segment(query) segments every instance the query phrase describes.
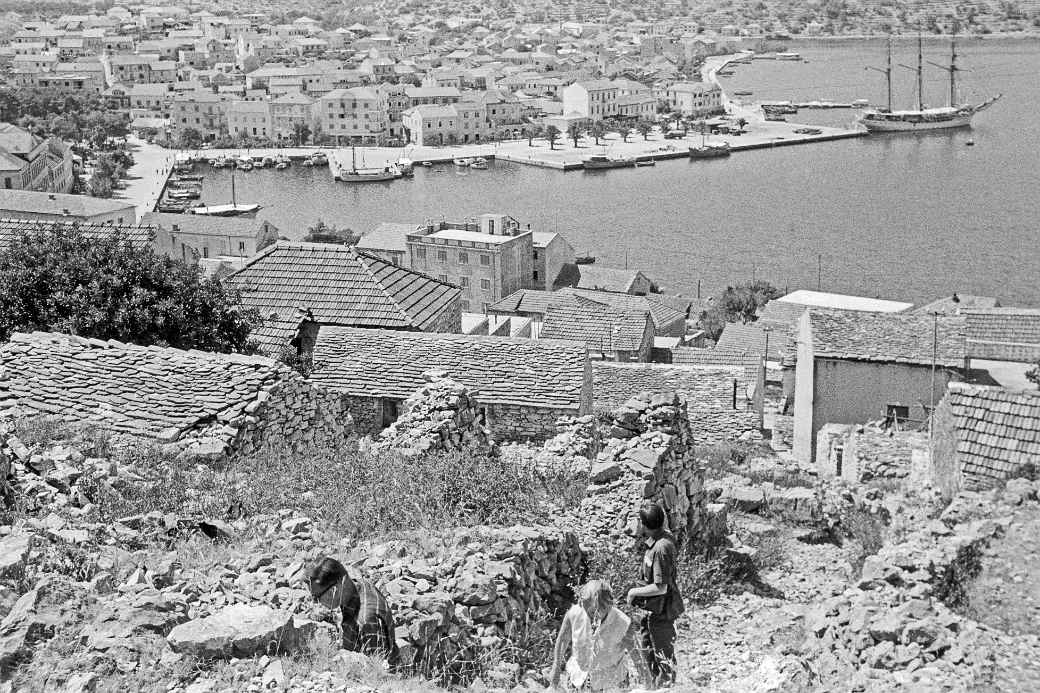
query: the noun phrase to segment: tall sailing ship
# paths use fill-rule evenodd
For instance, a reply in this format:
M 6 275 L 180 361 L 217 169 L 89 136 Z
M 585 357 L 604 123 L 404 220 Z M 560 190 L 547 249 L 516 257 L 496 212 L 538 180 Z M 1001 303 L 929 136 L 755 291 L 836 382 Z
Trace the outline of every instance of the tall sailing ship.
M 885 74 L 887 85 L 887 108 L 867 111 L 863 115 L 860 122 L 871 132 L 910 132 L 939 130 L 966 127 L 970 127 L 973 116 L 987 108 L 1000 98 L 1001 94 L 977 104 L 958 104 L 956 76 L 960 70 L 956 63 L 957 56 L 955 40 L 951 42 L 951 55 L 949 67 L 929 62 L 934 66 L 947 71 L 950 78 L 948 100 L 946 107 L 925 108 L 923 97 L 923 61 L 922 40 L 919 34 L 917 67 L 903 65 L 899 66 L 917 72 L 917 109 L 892 111 L 892 84 L 891 39 L 888 45 L 888 60 L 885 68 L 869 68 Z

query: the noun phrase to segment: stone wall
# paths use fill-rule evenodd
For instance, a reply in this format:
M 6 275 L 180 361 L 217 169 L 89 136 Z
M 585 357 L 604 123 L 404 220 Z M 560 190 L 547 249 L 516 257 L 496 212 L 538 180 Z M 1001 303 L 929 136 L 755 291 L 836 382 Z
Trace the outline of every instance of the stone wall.
M 228 412 L 218 420 L 184 432 L 169 446 L 187 456 L 213 461 L 230 462 L 237 458 L 253 456 L 270 449 L 298 449 L 318 440 L 341 442 L 354 435 L 355 429 L 345 398 L 336 393 L 311 384 L 283 365 L 286 376 L 263 387 L 254 400 Z
M 448 378 L 441 371 L 432 371 L 424 374 L 427 384 L 418 390 L 403 403 L 399 418 L 381 433 L 372 447 L 373 451 L 392 450 L 413 456 L 432 452 L 464 450 L 473 453 L 489 455 L 493 447 L 490 431 L 485 426 L 481 407 L 462 385 Z
M 344 396 L 343 400 L 351 416 L 358 435 L 378 435 L 382 429 L 382 399 L 377 397 L 366 397 Z
M 461 306 L 461 292 L 457 297 L 444 307 L 437 316 L 436 320 L 432 325 L 427 327 L 426 332 L 437 333 L 462 333 Z
M 594 402 L 597 409 L 617 407 L 640 392 L 675 391 L 686 406 L 688 419 L 697 445 L 708 445 L 735 440 L 760 428 L 759 416 L 754 409 L 754 399 L 747 390 L 755 385 L 747 381 L 746 369 L 737 366 L 725 367 L 711 367 L 653 364 L 624 364 L 597 362 L 593 364 Z M 737 386 L 736 403 L 734 407 L 734 381 Z
M 696 540 L 695 550 L 722 543 L 726 531 L 722 508 L 709 508 L 704 486 L 704 472 L 693 456 L 694 439 L 687 417 L 687 406 L 674 392 L 652 395 L 644 393 L 632 398 L 606 418 L 601 450 L 592 463 L 590 484 L 575 521 L 581 532 L 583 545 L 594 549 L 601 546 L 610 549 L 630 544 L 638 532 L 638 512 L 645 501 L 658 502 L 666 511 L 669 527 L 680 545 Z
M 488 422 L 494 438 L 500 441 L 528 441 L 538 443 L 544 442 L 555 434 L 556 423 L 561 416 L 576 415 L 578 411 L 522 406 L 496 403 L 486 405 Z

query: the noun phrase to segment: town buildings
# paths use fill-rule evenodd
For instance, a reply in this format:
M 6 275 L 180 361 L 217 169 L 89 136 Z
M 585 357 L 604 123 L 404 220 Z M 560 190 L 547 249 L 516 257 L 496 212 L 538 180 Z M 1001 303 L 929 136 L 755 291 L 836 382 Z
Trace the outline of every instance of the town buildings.
M 82 221 L 94 223 L 131 224 L 136 223 L 136 209 L 134 204 L 123 201 L 91 197 L 92 196 L 0 189 L 0 219 L 14 219 L 52 221 Z
M 73 183 L 72 154 L 70 148 L 55 137 L 41 138 L 24 129 L 8 123 L 0 123 L 0 178 L 3 190 L 18 190 L 63 193 L 70 191 Z
M 722 99 L 722 91 L 717 85 L 701 82 L 677 82 L 667 87 L 665 93 L 667 101 L 673 112 L 678 112 L 685 116 L 700 117 L 715 115 L 723 112 Z
M 156 244 L 157 250 L 172 258 L 190 262 L 194 259 L 205 260 L 230 259 L 244 261 L 278 240 L 278 229 L 266 220 L 246 218 L 222 218 L 203 216 L 150 212 L 141 217 L 141 224 L 159 229 Z

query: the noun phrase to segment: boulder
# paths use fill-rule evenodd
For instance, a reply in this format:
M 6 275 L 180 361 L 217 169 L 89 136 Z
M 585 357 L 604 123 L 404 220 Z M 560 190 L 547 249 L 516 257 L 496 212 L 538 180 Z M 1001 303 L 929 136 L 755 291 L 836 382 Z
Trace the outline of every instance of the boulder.
M 592 465 L 590 480 L 593 483 L 599 484 L 608 483 L 617 479 L 623 475 L 623 469 L 616 461 L 608 461 L 606 462 L 597 462 Z
M 0 579 L 16 579 L 24 576 L 26 563 L 32 544 L 33 535 L 26 533 L 15 533 L 0 539 Z
M 746 512 L 755 512 L 763 508 L 765 497 L 764 493 L 760 488 L 748 486 L 736 486 L 726 488 L 721 495 L 719 500 L 734 508 L 734 509 Z
M 175 652 L 211 659 L 235 657 L 246 658 L 261 654 L 290 650 L 294 648 L 297 640 L 292 615 L 287 612 L 278 611 L 265 606 L 250 606 L 238 604 L 224 608 L 211 616 L 178 625 L 167 635 L 167 641 Z

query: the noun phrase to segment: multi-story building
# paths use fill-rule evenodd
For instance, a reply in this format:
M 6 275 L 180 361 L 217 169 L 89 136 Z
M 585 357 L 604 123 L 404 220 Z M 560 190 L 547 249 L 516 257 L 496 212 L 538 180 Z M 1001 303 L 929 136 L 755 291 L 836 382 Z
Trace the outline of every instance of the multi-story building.
M 211 140 L 225 132 L 227 128 L 227 112 L 234 95 L 214 93 L 209 91 L 193 91 L 174 95 L 171 107 L 171 137 L 175 139 L 188 127 L 199 131 L 204 139 Z
M 291 140 L 295 138 L 298 125 L 310 125 L 312 118 L 312 111 L 314 99 L 295 90 L 273 99 L 270 103 L 271 125 L 272 137 L 281 140 Z
M 445 222 L 427 222 L 406 237 L 410 267 L 456 285 L 462 289 L 462 311 L 484 311 L 491 304 L 521 288 L 533 288 L 533 232 L 521 228 L 519 222 L 509 216 L 501 214 L 486 214 L 461 223 Z
M 721 90 L 717 85 L 704 82 L 678 82 L 667 87 L 665 97 L 671 109 L 684 115 L 698 117 L 712 115 L 723 111 Z
M 107 57 L 110 82 L 115 83 L 131 84 L 140 83 L 168 83 L 176 81 L 177 65 L 174 61 L 160 60 L 156 55 L 130 55 L 118 54 Z
M 388 136 L 392 139 L 403 141 L 407 140 L 407 133 L 403 125 L 403 114 L 410 106 L 410 101 L 406 93 L 406 85 L 384 83 L 375 86 L 383 95 L 387 103 L 388 123 Z
M 323 96 L 314 103 L 312 108 L 313 118 L 323 134 L 334 139 L 337 145 L 380 145 L 386 142 L 389 122 L 386 101 L 379 91 L 370 87 L 355 87 L 347 89 L 336 89 Z
M 406 88 L 405 92 L 409 101 L 409 107 L 414 107 L 420 105 L 446 105 L 456 103 L 462 98 L 461 92 L 456 87 L 415 87 L 411 86 Z
M 619 115 L 616 101 L 620 91 L 618 85 L 609 80 L 577 81 L 562 89 L 563 112 L 566 116 L 574 113 L 593 120 L 601 120 Z
M 20 190 L 63 193 L 71 189 L 73 181 L 71 150 L 60 140 L 54 137 L 42 139 L 21 128 L 8 123 L 0 123 L 0 181 L 4 190 Z
M 269 101 L 232 101 L 228 107 L 228 132 L 233 135 L 246 135 L 252 137 L 259 137 L 270 138 L 273 132 L 270 105 Z
M 143 110 L 161 114 L 167 117 L 170 113 L 170 105 L 173 93 L 166 84 L 134 84 L 127 89 L 129 101 L 129 108 L 137 110 Z

